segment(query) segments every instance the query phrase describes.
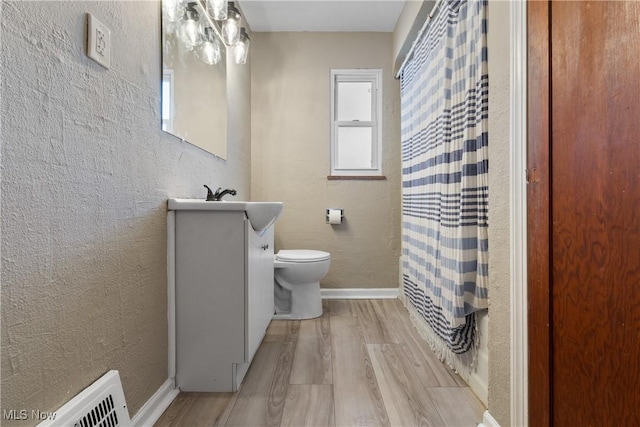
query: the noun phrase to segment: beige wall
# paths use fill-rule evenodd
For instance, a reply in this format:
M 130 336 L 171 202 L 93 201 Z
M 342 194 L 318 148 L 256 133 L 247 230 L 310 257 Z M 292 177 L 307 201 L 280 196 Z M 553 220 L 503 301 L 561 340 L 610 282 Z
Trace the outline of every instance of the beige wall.
M 489 412 L 503 426 L 511 425 L 510 420 L 510 290 L 511 283 L 510 264 L 510 198 L 509 175 L 510 143 L 509 139 L 510 117 L 510 33 L 509 29 L 510 17 L 510 7 L 509 2 L 498 0 L 490 0 L 488 10 L 489 100 L 489 157 L 490 161 L 489 176 L 489 303 Z
M 394 73 L 398 72 L 406 55 L 409 51 L 415 39 L 422 28 L 426 18 L 432 10 L 435 4 L 435 0 L 406 0 L 400 15 L 398 18 L 393 34 L 393 51 Z
M 130 414 L 134 415 L 167 378 L 166 198 L 175 197 L 204 197 L 203 183 L 238 189 L 238 198 L 250 198 L 250 113 L 249 68 L 243 68 L 229 78 L 234 96 L 229 108 L 228 161 L 221 160 L 160 130 L 160 7 L 158 2 L 2 2 L 0 57 L 2 62 L 1 133 L 2 338 L 1 345 L 2 402 L 0 410 L 55 410 L 109 369 L 119 369 Z M 91 12 L 111 29 L 112 44 L 111 69 L 107 71 L 84 55 L 86 12 Z M 35 424 L 38 420 L 30 420 L 19 425 Z
M 399 82 L 393 78 L 391 67 L 392 33 L 254 33 L 252 40 L 252 195 L 255 200 L 276 200 L 284 202 L 284 211 L 275 228 L 276 250 L 302 248 L 323 250 L 332 253 L 331 268 L 321 285 L 328 288 L 394 288 L 398 286 L 398 261 L 400 254 L 400 165 Z M 330 137 L 330 72 L 331 68 L 383 68 L 383 171 L 387 178 L 383 181 L 329 181 Z M 325 224 L 325 208 L 345 208 L 346 222 L 338 227 Z

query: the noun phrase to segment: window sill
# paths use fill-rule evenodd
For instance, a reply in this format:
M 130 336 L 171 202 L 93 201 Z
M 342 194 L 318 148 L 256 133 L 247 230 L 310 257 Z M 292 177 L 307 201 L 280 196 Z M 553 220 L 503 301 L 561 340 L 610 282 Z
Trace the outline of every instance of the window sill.
M 327 178 L 329 180 L 386 180 L 386 176 L 382 175 L 328 175 Z

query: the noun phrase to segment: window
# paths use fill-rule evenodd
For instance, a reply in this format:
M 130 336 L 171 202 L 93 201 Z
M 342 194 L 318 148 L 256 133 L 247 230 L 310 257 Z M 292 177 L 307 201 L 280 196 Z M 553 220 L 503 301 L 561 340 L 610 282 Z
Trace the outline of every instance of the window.
M 163 69 L 162 92 L 162 130 L 169 132 L 173 132 L 173 120 L 174 116 L 173 105 L 173 83 L 174 75 L 173 70 Z
M 359 176 L 382 176 L 381 161 L 381 127 L 379 122 L 381 114 L 382 95 L 381 84 L 382 70 L 376 69 L 356 69 L 352 70 L 331 70 L 331 87 L 332 91 L 331 102 L 331 177 L 341 176 L 350 177 Z

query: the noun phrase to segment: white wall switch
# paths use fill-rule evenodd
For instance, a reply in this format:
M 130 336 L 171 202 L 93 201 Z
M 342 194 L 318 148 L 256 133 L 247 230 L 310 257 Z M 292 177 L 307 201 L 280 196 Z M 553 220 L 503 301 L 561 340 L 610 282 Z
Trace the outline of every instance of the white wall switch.
M 88 13 L 87 16 L 87 55 L 92 59 L 104 67 L 108 69 L 110 68 L 110 55 L 111 51 L 110 34 L 110 30 L 92 15 Z

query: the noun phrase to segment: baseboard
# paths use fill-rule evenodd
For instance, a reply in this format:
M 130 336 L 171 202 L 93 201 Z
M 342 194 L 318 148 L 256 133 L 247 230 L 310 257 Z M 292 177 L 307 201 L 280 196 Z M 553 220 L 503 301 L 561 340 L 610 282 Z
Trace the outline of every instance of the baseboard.
M 488 410 L 486 410 L 483 414 L 483 419 L 482 423 L 479 424 L 478 427 L 500 427 L 500 426 L 496 420 L 492 417 Z
M 467 380 L 470 388 L 482 402 L 488 408 L 488 388 L 489 368 L 488 345 L 488 338 L 489 334 L 488 325 L 489 322 L 488 311 L 483 310 L 477 313 L 476 320 L 478 345 L 476 355 L 477 359 L 475 365 L 475 369 L 472 369 Z
M 476 371 L 473 371 L 469 376 L 467 380 L 469 387 L 483 404 L 487 407 L 488 401 L 488 386 L 485 379 L 478 375 Z M 483 361 L 478 360 L 478 363 L 485 363 L 484 366 L 488 366 L 488 361 L 486 361 L 486 357 L 482 357 L 485 355 L 478 354 L 478 359 L 483 358 Z
M 399 294 L 399 288 L 349 288 L 343 289 L 325 288 L 321 288 L 321 295 L 322 299 L 397 299 Z
M 132 419 L 131 422 L 133 427 L 152 427 L 157 421 L 179 393 L 179 389 L 175 388 L 175 383 L 173 379 L 168 379 L 151 397 L 140 409 Z

